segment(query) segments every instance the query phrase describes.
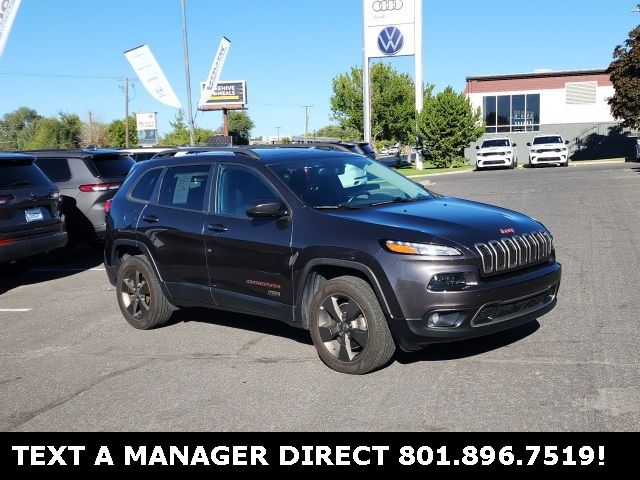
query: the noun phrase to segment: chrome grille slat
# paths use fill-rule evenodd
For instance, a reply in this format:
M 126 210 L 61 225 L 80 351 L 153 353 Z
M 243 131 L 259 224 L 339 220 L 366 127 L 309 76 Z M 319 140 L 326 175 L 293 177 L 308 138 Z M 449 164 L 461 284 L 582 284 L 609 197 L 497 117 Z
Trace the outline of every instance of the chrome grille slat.
M 475 245 L 475 249 L 480 256 L 481 269 L 482 275 L 494 275 L 524 268 L 548 261 L 553 253 L 553 239 L 547 232 L 538 231 L 486 242 Z

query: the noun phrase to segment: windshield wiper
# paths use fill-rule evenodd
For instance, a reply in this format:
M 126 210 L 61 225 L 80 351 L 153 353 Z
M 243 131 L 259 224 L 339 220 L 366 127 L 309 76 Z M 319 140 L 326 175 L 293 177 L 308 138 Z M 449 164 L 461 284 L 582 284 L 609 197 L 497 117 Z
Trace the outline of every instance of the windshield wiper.
M 376 206 L 389 204 L 400 203 L 408 203 L 416 201 L 420 199 L 421 198 L 419 198 L 394 197 L 396 198 L 394 198 L 390 200 L 378 202 L 371 204 L 371 206 Z
M 362 207 L 355 206 L 345 203 L 340 203 L 342 204 L 334 205 L 314 206 L 313 208 L 316 210 L 357 210 L 361 208 Z
M 27 187 L 31 185 L 31 182 L 27 181 L 19 181 L 21 182 L 16 182 L 11 184 L 6 187 L 8 188 L 23 187 Z

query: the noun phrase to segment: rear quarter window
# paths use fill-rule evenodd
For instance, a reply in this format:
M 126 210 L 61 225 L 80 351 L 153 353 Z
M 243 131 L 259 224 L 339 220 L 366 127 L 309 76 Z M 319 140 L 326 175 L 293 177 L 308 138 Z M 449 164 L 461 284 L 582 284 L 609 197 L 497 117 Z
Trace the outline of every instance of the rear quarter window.
M 89 161 L 94 167 L 100 178 L 117 179 L 126 177 L 130 169 L 136 163 L 128 156 L 123 156 L 116 154 L 106 154 L 102 155 L 94 155 Z
M 37 166 L 41 169 L 50 180 L 55 183 L 66 182 L 71 179 L 71 173 L 68 161 L 66 158 L 38 158 L 36 161 Z
M 162 168 L 158 168 L 147 172 L 141 176 L 131 191 L 130 195 L 132 199 L 144 202 L 149 202 L 157 184 L 160 176 L 162 172 Z

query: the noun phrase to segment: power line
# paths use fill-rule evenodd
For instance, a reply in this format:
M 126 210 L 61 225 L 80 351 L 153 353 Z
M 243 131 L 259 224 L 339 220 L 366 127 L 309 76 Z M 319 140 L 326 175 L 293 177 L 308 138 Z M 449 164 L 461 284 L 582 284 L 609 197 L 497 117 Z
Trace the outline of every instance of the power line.
M 0 72 L 0 75 L 5 76 L 16 76 L 29 77 L 52 78 L 77 79 L 99 79 L 120 80 L 126 77 L 125 75 L 119 76 L 97 76 L 83 75 L 61 74 L 47 74 L 28 72 Z

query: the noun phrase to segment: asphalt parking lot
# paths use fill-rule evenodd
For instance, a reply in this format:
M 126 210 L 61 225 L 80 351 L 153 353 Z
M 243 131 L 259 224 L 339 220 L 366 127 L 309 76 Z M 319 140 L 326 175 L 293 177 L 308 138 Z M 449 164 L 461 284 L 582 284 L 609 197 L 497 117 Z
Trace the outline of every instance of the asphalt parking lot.
M 0 430 L 75 431 L 97 430 L 320 431 L 384 430 L 403 431 L 481 430 L 640 431 L 640 164 L 607 164 L 570 167 L 473 172 L 431 178 L 429 187 L 440 193 L 505 206 L 536 217 L 554 233 L 564 275 L 557 308 L 538 322 L 486 338 L 454 344 L 438 345 L 414 354 L 399 353 L 389 367 L 361 378 L 339 374 L 322 365 L 307 333 L 264 319 L 198 309 L 181 311 L 172 326 L 151 332 L 134 331 L 121 317 L 113 290 L 104 273 L 100 253 L 81 249 L 71 261 L 40 265 L 21 276 L 0 279 Z

